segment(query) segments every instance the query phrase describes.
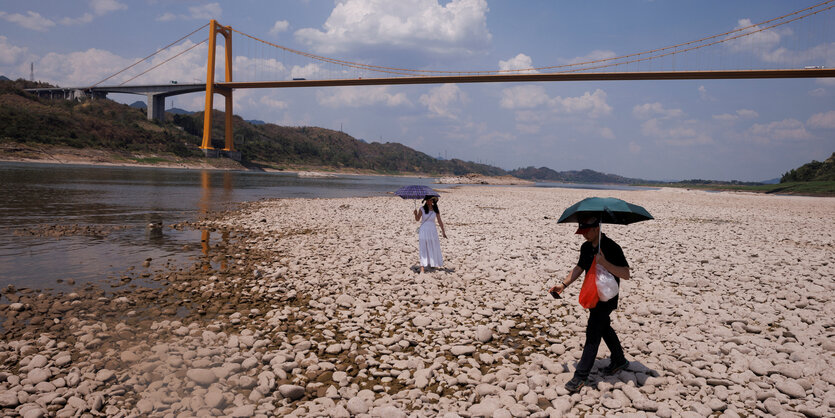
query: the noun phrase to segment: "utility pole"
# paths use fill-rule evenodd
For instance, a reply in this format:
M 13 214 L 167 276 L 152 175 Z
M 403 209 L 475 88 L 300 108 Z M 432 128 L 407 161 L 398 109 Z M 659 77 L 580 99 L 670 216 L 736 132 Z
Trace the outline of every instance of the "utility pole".
M 30 62 L 30 81 L 33 82 L 34 82 L 34 63 L 32 62 Z

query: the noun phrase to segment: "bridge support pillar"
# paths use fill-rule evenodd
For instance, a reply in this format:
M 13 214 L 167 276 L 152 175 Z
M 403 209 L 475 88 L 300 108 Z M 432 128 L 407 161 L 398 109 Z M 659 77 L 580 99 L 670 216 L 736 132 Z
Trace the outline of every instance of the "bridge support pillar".
M 147 119 L 149 120 L 164 121 L 164 115 L 165 97 L 161 95 L 157 94 L 147 94 Z

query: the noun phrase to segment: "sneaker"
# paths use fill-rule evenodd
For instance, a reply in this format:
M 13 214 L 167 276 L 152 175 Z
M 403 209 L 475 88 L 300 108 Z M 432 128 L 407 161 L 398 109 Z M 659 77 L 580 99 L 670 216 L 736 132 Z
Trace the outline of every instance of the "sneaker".
M 626 359 L 622 362 L 624 363 L 616 364 L 610 361 L 610 364 L 602 370 L 602 374 L 607 376 L 615 374 L 620 371 L 628 367 L 629 363 Z
M 586 379 L 582 379 L 576 376 L 575 375 L 572 379 L 565 384 L 565 389 L 571 394 L 579 392 L 581 388 L 585 386 L 586 382 Z

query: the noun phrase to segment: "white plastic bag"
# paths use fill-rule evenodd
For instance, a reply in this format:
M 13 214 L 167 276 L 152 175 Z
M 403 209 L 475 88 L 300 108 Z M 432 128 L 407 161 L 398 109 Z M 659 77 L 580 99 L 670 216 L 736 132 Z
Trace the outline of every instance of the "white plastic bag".
M 600 264 L 596 264 L 596 283 L 598 292 L 599 300 L 605 302 L 613 298 L 618 294 L 619 288 L 618 284 L 613 275 L 604 268 Z

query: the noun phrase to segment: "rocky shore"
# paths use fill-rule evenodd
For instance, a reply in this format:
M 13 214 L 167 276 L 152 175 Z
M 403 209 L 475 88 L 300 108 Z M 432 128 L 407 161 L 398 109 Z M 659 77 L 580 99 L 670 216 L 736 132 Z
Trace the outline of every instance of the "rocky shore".
M 442 209 L 449 239 L 442 241 L 445 268 L 417 275 L 417 238 L 409 206 L 388 196 L 363 199 L 294 199 L 257 202 L 201 223 L 175 226 L 205 230 L 204 257 L 188 268 L 162 265 L 140 270 L 157 286 L 140 287 L 128 276 L 58 294 L 10 287 L 2 288 L 0 360 L 0 414 L 4 416 L 381 416 L 519 417 L 601 415 L 665 416 L 832 416 L 835 405 L 835 278 L 835 199 L 669 190 L 605 192 L 646 207 L 657 220 L 625 226 L 604 225 L 604 232 L 623 246 L 635 279 L 623 282 L 620 307 L 612 317 L 631 363 L 627 371 L 605 378 L 597 371 L 608 363 L 606 348 L 601 348 L 590 386 L 571 396 L 563 388 L 580 356 L 587 314 L 576 302 L 579 283 L 568 289 L 564 299 L 554 301 L 546 291 L 575 264 L 580 242 L 570 225 L 555 224 L 561 210 L 591 193 L 585 190 L 467 187 L 445 193 Z
M 472 184 L 495 185 L 533 185 L 534 182 L 517 178 L 512 176 L 488 176 L 472 173 L 461 176 L 451 176 L 441 177 L 436 180 L 435 184 Z

